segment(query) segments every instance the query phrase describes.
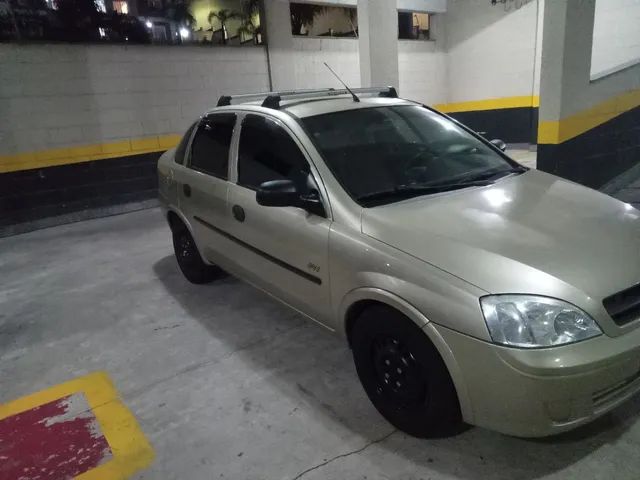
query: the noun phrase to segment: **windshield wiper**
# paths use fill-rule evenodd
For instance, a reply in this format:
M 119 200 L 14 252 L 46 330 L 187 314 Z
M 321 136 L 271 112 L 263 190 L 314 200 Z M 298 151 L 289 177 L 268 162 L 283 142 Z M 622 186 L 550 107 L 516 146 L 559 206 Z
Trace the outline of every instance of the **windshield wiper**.
M 515 166 L 510 168 L 504 169 L 494 169 L 474 175 L 470 175 L 466 177 L 459 179 L 461 182 L 472 181 L 492 180 L 497 180 L 501 178 L 510 174 L 517 174 L 525 172 L 529 170 L 525 167 Z
M 472 180 L 472 181 L 449 183 L 405 185 L 399 185 L 391 189 L 371 193 L 363 195 L 357 198 L 357 201 L 367 203 L 387 200 L 388 199 L 403 199 L 423 195 L 445 192 L 476 186 L 485 186 L 492 185 L 494 182 L 487 180 Z

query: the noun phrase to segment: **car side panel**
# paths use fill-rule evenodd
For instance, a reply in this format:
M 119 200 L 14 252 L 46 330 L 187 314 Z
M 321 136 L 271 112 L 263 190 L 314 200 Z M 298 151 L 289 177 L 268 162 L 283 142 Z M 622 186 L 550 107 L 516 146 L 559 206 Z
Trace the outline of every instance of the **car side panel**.
M 165 208 L 171 205 L 177 206 L 177 189 L 174 174 L 174 160 L 175 148 L 165 151 L 158 160 L 157 172 L 158 174 L 158 193 L 160 201 Z
M 344 332 L 345 315 L 350 305 L 349 293 L 360 288 L 373 288 L 389 292 L 402 299 L 422 314 L 426 320 L 452 328 L 463 323 L 466 327 L 465 333 L 481 339 L 489 340 L 489 333 L 484 323 L 478 298 L 487 293 L 460 279 L 382 243 L 357 231 L 334 224 L 330 233 L 330 245 L 329 249 L 332 302 L 334 306 L 335 329 Z M 425 323 L 410 315 L 412 319 L 422 327 Z

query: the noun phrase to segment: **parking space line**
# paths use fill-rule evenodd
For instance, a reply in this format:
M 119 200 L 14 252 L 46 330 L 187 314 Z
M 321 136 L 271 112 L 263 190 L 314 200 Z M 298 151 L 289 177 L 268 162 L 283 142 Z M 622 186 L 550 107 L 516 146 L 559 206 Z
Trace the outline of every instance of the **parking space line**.
M 81 480 L 124 480 L 136 472 L 148 466 L 154 458 L 154 451 L 141 430 L 134 416 L 121 400 L 112 382 L 105 372 L 96 372 L 12 401 L 0 406 L 0 423 L 20 414 L 24 414 L 53 402 L 60 402 L 81 394 L 86 400 L 89 412 L 76 412 L 76 419 L 81 417 L 83 413 L 92 414 L 98 424 L 100 432 L 108 444 L 111 454 L 107 461 L 75 477 Z M 3 441 L 0 437 L 0 454 L 2 449 Z M 71 421 L 74 419 L 64 419 L 64 421 Z M 10 439 L 5 439 L 7 445 Z

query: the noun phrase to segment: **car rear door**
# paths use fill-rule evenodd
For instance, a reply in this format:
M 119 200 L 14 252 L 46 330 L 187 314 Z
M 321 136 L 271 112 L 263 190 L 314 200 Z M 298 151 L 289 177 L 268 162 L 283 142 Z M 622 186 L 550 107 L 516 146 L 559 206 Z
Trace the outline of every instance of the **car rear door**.
M 303 313 L 324 324 L 328 324 L 330 307 L 328 255 L 328 241 L 331 222 L 327 215 L 319 215 L 294 207 L 266 207 L 256 203 L 256 191 L 261 183 L 272 180 L 285 179 L 293 180 L 299 186 L 308 185 L 310 189 L 318 189 L 318 178 L 298 141 L 278 119 L 255 114 L 247 114 L 241 119 L 234 175 L 230 183 L 228 209 L 230 219 L 228 232 L 234 240 L 234 258 L 246 277 L 258 286 L 275 295 Z
M 204 256 L 211 262 L 218 263 L 219 253 L 224 248 L 219 244 L 225 239 L 206 225 L 215 225 L 223 229 L 228 222 L 227 205 L 230 148 L 237 117 L 235 113 L 215 113 L 203 117 L 196 128 L 185 162 L 185 166 L 176 178 L 181 210 L 191 225 L 196 243 Z

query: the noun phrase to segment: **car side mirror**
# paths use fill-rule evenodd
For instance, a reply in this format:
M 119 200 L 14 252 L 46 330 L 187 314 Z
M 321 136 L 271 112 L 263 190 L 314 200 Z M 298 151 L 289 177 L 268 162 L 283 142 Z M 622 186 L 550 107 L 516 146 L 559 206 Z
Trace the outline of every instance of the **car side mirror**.
M 256 194 L 256 200 L 258 204 L 265 206 L 279 207 L 290 206 L 298 206 L 298 202 L 300 195 L 294 183 L 290 180 L 273 180 L 261 184 Z
M 500 139 L 494 139 L 490 141 L 490 143 L 503 152 L 506 151 L 507 147 L 507 144 L 503 141 Z
M 256 199 L 257 203 L 264 206 L 279 207 L 284 207 L 289 206 L 301 208 L 311 213 L 321 216 L 326 216 L 323 205 L 320 199 L 318 192 L 314 190 L 304 194 L 300 193 L 294 182 L 290 180 L 273 180 L 261 184 L 256 194 Z

